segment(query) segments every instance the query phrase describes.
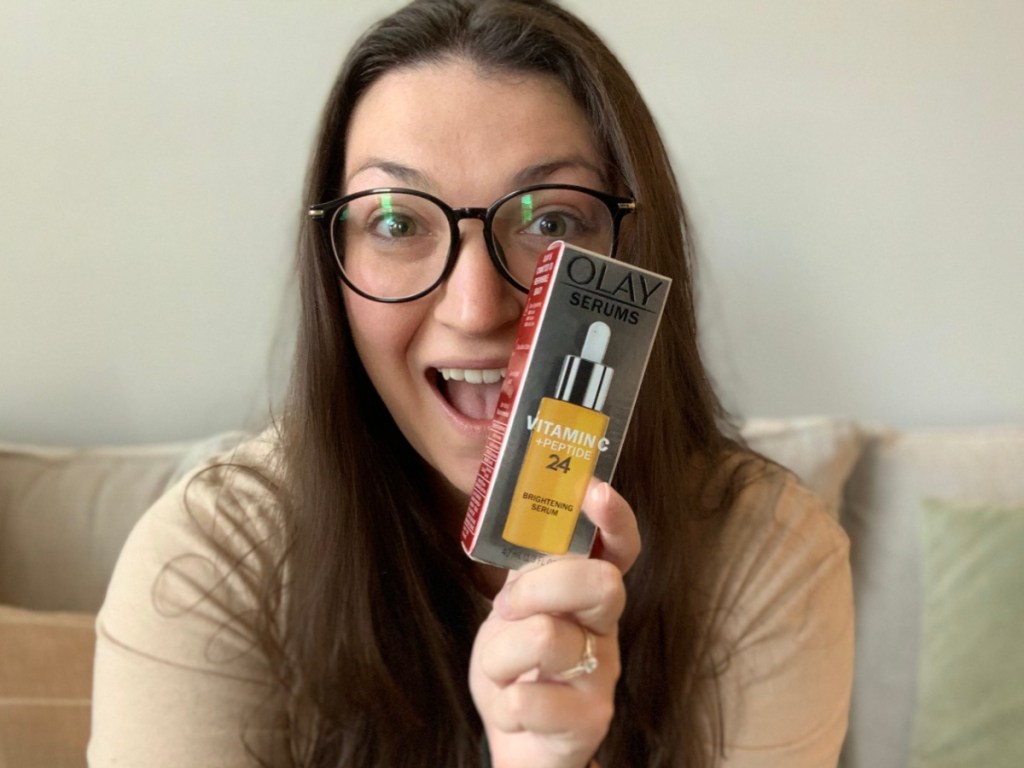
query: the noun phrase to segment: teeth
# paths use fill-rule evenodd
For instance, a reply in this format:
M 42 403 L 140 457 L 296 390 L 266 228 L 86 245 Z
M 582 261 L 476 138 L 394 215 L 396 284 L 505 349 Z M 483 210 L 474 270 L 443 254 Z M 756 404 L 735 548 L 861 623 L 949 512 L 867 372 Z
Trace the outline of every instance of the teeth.
M 439 370 L 444 380 L 466 381 L 470 383 L 479 384 L 479 383 L 490 384 L 496 383 L 503 379 L 507 372 L 507 368 L 495 369 L 473 369 L 451 368 L 440 368 Z

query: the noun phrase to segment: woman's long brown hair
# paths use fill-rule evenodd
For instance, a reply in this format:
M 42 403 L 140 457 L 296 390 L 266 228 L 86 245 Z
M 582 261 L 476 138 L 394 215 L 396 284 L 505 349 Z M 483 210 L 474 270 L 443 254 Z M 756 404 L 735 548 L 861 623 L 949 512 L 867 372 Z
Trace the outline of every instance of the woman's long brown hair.
M 354 46 L 331 93 L 308 175 L 305 202 L 310 205 L 341 196 L 347 127 L 358 98 L 383 74 L 400 67 L 461 57 L 490 72 L 546 73 L 562 81 L 587 115 L 617 191 L 630 190 L 639 206 L 623 230 L 617 257 L 673 278 L 674 284 L 615 477 L 615 485 L 637 511 L 644 551 L 627 577 L 628 605 L 621 623 L 622 676 L 616 693 L 616 715 L 598 757 L 603 766 L 707 766 L 721 741 L 715 681 L 708 662 L 707 608 L 696 588 L 702 568 L 693 528 L 727 505 L 738 480 L 709 495 L 703 479 L 734 444 L 722 434 L 723 415 L 699 356 L 694 306 L 690 249 L 680 194 L 656 127 L 636 88 L 614 55 L 575 17 L 544 0 L 418 0 L 376 25 Z M 298 699 L 297 709 L 315 713 L 297 739 L 302 763 L 318 766 L 477 766 L 481 725 L 468 691 L 468 661 L 475 634 L 487 610 L 474 586 L 470 562 L 439 520 L 435 476 L 402 436 L 366 375 L 352 343 L 329 245 L 315 222 L 303 224 L 298 257 L 301 303 L 295 370 L 281 429 L 289 513 L 286 616 L 281 675 Z

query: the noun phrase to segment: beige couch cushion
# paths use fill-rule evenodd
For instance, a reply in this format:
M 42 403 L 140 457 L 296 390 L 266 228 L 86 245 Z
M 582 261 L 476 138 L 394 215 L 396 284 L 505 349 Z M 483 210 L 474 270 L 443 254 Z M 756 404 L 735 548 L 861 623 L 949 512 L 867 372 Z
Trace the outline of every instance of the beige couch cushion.
M 97 611 L 120 549 L 138 518 L 175 480 L 206 457 L 239 443 L 244 433 L 230 431 L 201 441 L 120 448 L 50 448 L 0 443 L 0 603 L 45 610 Z
M 94 617 L 88 614 L 35 612 L 0 605 L 0 765 L 21 768 L 82 768 L 85 764 L 85 752 L 90 726 L 90 701 L 94 644 Z
M 863 437 L 857 426 L 851 421 L 835 418 L 814 416 L 789 419 L 751 419 L 742 426 L 741 433 L 751 448 L 794 472 L 804 485 L 825 501 L 830 512 L 838 520 L 843 488 L 863 448 Z
M 918 695 L 919 652 L 922 639 L 922 563 L 920 553 L 920 509 L 927 498 L 960 504 L 1020 505 L 1024 500 L 1024 427 L 1009 426 L 988 428 L 933 430 L 908 433 L 885 429 L 875 431 L 847 485 L 842 521 L 850 537 L 857 622 L 855 676 L 850 727 L 843 758 L 844 768 L 905 768 L 908 762 Z

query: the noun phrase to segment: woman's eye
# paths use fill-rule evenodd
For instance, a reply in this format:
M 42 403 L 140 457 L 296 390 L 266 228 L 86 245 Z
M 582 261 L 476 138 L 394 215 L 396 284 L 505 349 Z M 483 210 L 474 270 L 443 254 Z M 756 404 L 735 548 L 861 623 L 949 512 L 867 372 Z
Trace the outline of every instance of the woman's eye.
M 538 216 L 530 222 L 527 230 L 529 234 L 552 238 L 562 238 L 570 235 L 578 227 L 574 217 L 564 213 L 548 213 Z
M 370 230 L 377 236 L 390 239 L 399 239 L 414 236 L 418 229 L 416 222 L 412 217 L 392 213 L 378 217 L 371 222 Z

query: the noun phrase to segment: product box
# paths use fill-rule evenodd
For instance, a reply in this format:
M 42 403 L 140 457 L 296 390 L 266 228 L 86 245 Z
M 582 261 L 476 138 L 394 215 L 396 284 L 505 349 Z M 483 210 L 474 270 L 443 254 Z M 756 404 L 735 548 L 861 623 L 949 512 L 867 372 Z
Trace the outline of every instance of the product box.
M 669 278 L 557 241 L 540 258 L 528 295 L 462 530 L 463 547 L 472 559 L 509 568 L 570 553 L 590 554 L 596 529 L 580 508 L 591 476 L 611 481 L 671 283 Z

